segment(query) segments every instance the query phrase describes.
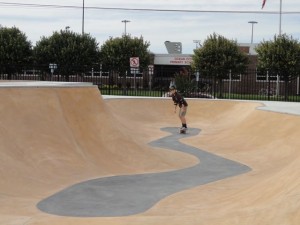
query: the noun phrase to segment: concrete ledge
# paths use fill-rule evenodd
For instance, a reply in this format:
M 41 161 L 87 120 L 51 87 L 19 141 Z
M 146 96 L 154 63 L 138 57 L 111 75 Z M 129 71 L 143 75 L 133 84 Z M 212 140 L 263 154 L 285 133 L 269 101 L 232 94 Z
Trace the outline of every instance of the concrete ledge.
M 32 88 L 51 87 L 64 87 L 68 88 L 73 87 L 88 87 L 95 86 L 91 83 L 85 82 L 64 82 L 46 81 L 2 81 L 4 82 L 0 82 L 0 88 L 5 88 L 18 87 L 25 88 L 29 87 Z

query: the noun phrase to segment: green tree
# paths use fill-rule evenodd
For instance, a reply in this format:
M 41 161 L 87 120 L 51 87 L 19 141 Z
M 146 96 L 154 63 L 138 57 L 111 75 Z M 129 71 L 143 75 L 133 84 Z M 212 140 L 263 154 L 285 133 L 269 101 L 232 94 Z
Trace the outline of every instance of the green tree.
M 236 41 L 229 40 L 222 36 L 215 33 L 207 38 L 204 42 L 202 47 L 194 50 L 193 61 L 193 65 L 192 65 L 195 70 L 199 70 L 202 77 L 210 77 L 219 83 L 219 91 L 220 97 L 222 97 L 223 87 L 223 80 L 229 78 L 229 73 L 236 74 L 242 73 L 246 70 L 248 62 L 248 58 L 239 48 Z
M 99 65 L 99 51 L 98 44 L 95 39 L 88 34 L 78 34 L 68 30 L 62 30 L 59 32 L 55 32 L 49 37 L 42 37 L 40 41 L 38 41 L 34 49 L 34 53 L 37 65 L 44 65 L 45 69 L 49 70 L 47 66 L 51 63 L 57 64 L 59 73 L 67 78 L 65 79 L 69 81 L 69 75 L 74 74 L 82 74 L 86 69 L 90 70 L 97 62 Z
M 196 90 L 197 88 L 197 84 L 195 80 L 191 80 L 189 76 L 183 76 L 179 74 L 175 74 L 175 81 L 176 87 L 178 91 L 181 94 L 185 97 L 190 97 L 190 94 Z
M 192 93 L 197 90 L 197 84 L 196 80 L 191 77 L 191 71 L 185 67 L 181 67 L 179 72 L 176 72 L 174 76 L 173 84 L 170 83 L 170 85 L 175 85 L 178 92 L 182 95 L 186 97 L 191 97 Z
M 115 72 L 119 74 L 125 78 L 126 72 L 130 73 L 130 57 L 139 57 L 139 63 L 142 70 L 147 68 L 150 62 L 150 53 L 148 49 L 151 43 L 144 41 L 143 37 L 138 38 L 136 37 L 133 38 L 129 35 L 123 35 L 122 37 L 112 38 L 108 39 L 100 48 L 101 62 L 106 69 Z M 126 84 L 125 83 L 125 79 L 123 79 L 123 88 L 125 89 Z
M 274 36 L 274 41 L 264 41 L 259 44 L 256 48 L 258 55 L 258 69 L 264 71 L 268 71 L 273 74 L 279 75 L 281 80 L 284 80 L 285 84 L 285 97 L 287 100 L 288 94 L 288 87 L 289 81 L 294 79 L 300 75 L 300 45 L 298 40 L 292 39 L 294 37 L 283 34 L 284 35 Z
M 11 79 L 11 75 L 15 73 L 19 72 L 31 62 L 32 50 L 32 46 L 30 41 L 28 41 L 26 35 L 17 28 L 15 27 L 9 28 L 0 26 L 0 73 L 4 74 L 8 74 L 8 79 Z

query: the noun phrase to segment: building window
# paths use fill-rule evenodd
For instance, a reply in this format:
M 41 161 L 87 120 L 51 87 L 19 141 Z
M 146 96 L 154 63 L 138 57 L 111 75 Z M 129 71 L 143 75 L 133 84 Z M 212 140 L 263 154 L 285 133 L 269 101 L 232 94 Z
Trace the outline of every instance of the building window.
M 239 73 L 228 73 L 226 78 L 223 80 L 227 81 L 231 81 L 229 80 L 234 81 L 241 81 L 241 74 Z
M 265 81 L 269 82 L 267 81 L 276 82 L 278 78 L 280 80 L 278 81 L 283 81 L 283 79 L 281 77 L 274 73 L 270 72 L 266 70 L 260 70 L 256 68 L 256 81 Z

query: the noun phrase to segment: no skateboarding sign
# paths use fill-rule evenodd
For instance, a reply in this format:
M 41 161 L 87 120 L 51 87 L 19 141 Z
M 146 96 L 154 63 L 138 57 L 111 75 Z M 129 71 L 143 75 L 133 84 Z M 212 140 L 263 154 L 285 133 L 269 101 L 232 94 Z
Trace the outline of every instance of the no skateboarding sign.
M 139 67 L 139 57 L 131 57 L 130 60 L 130 67 Z

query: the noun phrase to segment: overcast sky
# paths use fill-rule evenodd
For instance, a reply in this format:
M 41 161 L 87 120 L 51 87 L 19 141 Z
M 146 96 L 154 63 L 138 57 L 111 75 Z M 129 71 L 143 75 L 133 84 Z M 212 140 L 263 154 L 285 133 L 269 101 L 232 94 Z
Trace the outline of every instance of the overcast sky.
M 196 46 L 194 40 L 204 41 L 208 35 L 215 33 L 222 35 L 229 39 L 235 40 L 239 43 L 250 43 L 252 26 L 248 21 L 257 21 L 258 23 L 254 25 L 253 42 L 257 43 L 261 41 L 273 39 L 274 35 L 279 33 L 279 22 L 280 0 L 267 0 L 264 8 L 261 10 L 262 0 L 139 0 L 84 0 L 85 5 L 84 30 L 97 40 L 100 46 L 110 37 L 120 37 L 125 31 L 125 24 L 121 20 L 130 20 L 126 25 L 126 32 L 133 37 L 143 36 L 144 40 L 151 42 L 150 51 L 156 53 L 168 53 L 163 42 L 168 41 L 181 42 L 183 46 L 183 53 L 191 54 Z M 82 33 L 82 12 L 83 0 L 8 0 L 0 1 L 0 25 L 7 27 L 15 26 L 24 32 L 33 45 L 43 36 L 51 36 L 54 31 L 58 31 L 68 26 L 76 33 Z M 281 28 L 282 32 L 292 36 L 296 39 L 300 39 L 300 0 L 282 0 L 282 21 Z M 73 6 L 77 7 L 50 7 L 43 6 L 39 7 L 19 5 L 15 6 L 10 5 L 6 3 L 38 4 L 43 5 Z M 171 11 L 153 11 L 153 9 L 163 9 Z M 128 10 L 126 9 L 152 9 L 150 10 Z

